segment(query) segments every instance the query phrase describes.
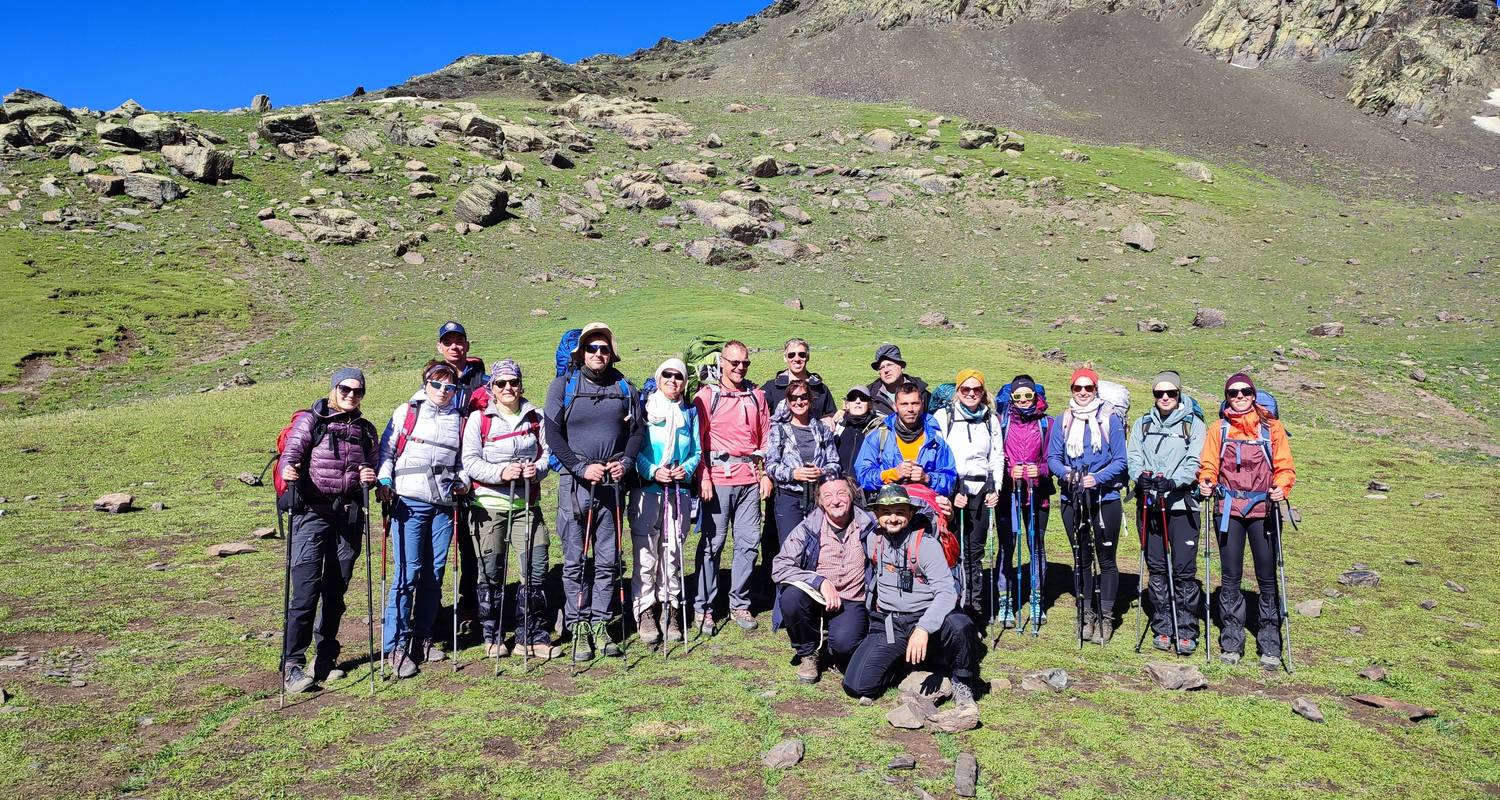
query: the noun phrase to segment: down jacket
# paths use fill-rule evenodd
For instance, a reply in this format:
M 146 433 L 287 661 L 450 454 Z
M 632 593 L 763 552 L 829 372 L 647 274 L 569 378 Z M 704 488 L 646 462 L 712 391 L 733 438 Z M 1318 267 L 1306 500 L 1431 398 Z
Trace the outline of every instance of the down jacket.
M 315 505 L 328 505 L 337 500 L 353 500 L 361 490 L 358 472 L 362 466 L 374 467 L 378 462 L 378 435 L 373 425 L 356 409 L 349 412 L 330 411 L 326 397 L 315 402 L 307 413 L 299 413 L 291 425 L 279 464 L 278 469 L 290 466 L 298 470 L 299 479 L 296 485 L 302 502 Z M 322 431 L 317 441 L 313 442 L 315 424 Z

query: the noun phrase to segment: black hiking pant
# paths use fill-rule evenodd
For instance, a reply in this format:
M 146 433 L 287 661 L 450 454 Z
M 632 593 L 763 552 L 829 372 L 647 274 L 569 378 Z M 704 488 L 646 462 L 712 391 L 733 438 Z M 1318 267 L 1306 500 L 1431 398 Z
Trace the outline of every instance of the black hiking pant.
M 1093 504 L 1095 512 L 1093 521 L 1082 521 L 1078 500 L 1064 503 L 1062 509 L 1063 522 L 1067 534 L 1078 553 L 1076 565 L 1081 594 L 1076 600 L 1085 611 L 1086 618 L 1099 613 L 1102 619 L 1113 620 L 1115 599 L 1118 591 L 1119 577 L 1117 561 L 1117 547 L 1122 521 L 1122 503 L 1117 499 Z M 1093 568 L 1096 556 L 1099 566 L 1098 591 L 1100 597 L 1098 610 L 1094 608 L 1093 599 L 1096 589 Z
M 899 614 L 870 611 L 868 633 L 853 654 L 844 675 L 843 688 L 852 697 L 878 697 L 914 667 L 905 661 L 905 651 L 910 637 L 922 615 L 918 613 Z M 980 645 L 974 623 L 966 613 L 955 609 L 946 616 L 940 630 L 930 635 L 925 663 L 936 674 L 973 685 L 976 681 Z M 892 633 L 888 642 L 887 619 L 889 615 Z
M 829 612 L 820 600 L 815 600 L 798 586 L 786 585 L 780 589 L 780 607 L 783 626 L 786 630 L 794 651 L 800 657 L 811 657 L 817 652 L 819 644 L 819 621 L 824 622 L 831 663 L 844 671 L 852 656 L 870 630 L 867 611 L 862 601 L 842 602 L 839 609 Z
M 291 590 L 284 632 L 286 647 L 285 668 L 293 665 L 306 666 L 306 650 L 315 639 L 317 665 L 320 670 L 336 665 L 340 650 L 338 635 L 341 619 L 346 609 L 345 596 L 360 551 L 365 521 L 364 511 L 355 503 L 340 508 L 320 507 L 293 511 L 290 516 Z
M 1149 574 L 1149 594 L 1151 602 L 1151 627 L 1154 634 L 1197 641 L 1198 635 L 1198 622 L 1202 612 L 1202 601 L 1196 574 L 1198 546 L 1198 516 L 1188 510 L 1167 512 L 1167 526 L 1171 539 L 1173 589 L 1175 590 L 1177 627 L 1174 631 L 1166 558 L 1166 545 L 1161 530 L 1160 512 L 1152 508 L 1147 510 L 1146 535 L 1146 558 Z
M 1241 586 L 1243 576 L 1244 552 L 1248 543 L 1253 560 L 1259 597 L 1258 601 L 1259 623 L 1256 635 L 1259 654 L 1279 657 L 1281 653 L 1280 623 L 1275 550 L 1266 519 L 1231 516 L 1228 521 L 1228 531 L 1218 534 L 1222 575 L 1219 603 L 1221 622 L 1220 646 L 1222 651 L 1243 654 L 1245 645 L 1246 606 Z
M 985 492 L 967 495 L 967 505 L 963 508 L 954 507 L 955 533 L 962 543 L 961 572 L 963 583 L 960 587 L 959 609 L 968 613 L 978 623 L 987 624 L 984 572 L 984 555 L 991 511 L 984 503 Z

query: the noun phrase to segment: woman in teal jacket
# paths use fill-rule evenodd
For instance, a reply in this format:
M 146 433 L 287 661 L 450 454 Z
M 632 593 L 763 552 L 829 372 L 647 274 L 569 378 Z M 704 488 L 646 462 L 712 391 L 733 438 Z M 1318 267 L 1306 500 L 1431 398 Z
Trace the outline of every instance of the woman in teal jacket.
M 1174 371 L 1163 371 L 1153 381 L 1154 407 L 1134 423 L 1127 445 L 1128 472 L 1137 482 L 1138 525 L 1148 568 L 1153 642 L 1156 649 L 1186 655 L 1195 651 L 1199 634 L 1197 620 L 1203 607 L 1195 568 L 1199 534 L 1195 485 L 1206 428 L 1197 403 L 1182 395 L 1180 376 Z M 1167 565 L 1168 549 L 1171 555 L 1170 586 Z
M 684 598 L 681 578 L 683 545 L 692 502 L 691 489 L 701 456 L 697 410 L 685 400 L 686 368 L 681 359 L 673 358 L 664 361 L 655 374 L 656 388 L 646 397 L 644 419 L 647 438 L 634 462 L 642 485 L 631 492 L 629 506 L 631 536 L 635 554 L 632 584 L 637 630 L 643 643 L 650 645 L 661 641 L 661 623 L 665 624 L 667 638 L 682 642 Z M 657 620 L 658 606 L 666 620 Z

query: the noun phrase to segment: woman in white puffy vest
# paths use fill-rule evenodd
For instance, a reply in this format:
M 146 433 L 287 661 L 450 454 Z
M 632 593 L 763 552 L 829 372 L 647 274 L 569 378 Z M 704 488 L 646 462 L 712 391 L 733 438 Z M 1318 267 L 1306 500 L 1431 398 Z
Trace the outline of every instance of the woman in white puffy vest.
M 455 496 L 467 493 L 468 481 L 462 470 L 460 454 L 463 414 L 456 400 L 458 387 L 453 367 L 433 360 L 423 371 L 421 389 L 394 411 L 381 439 L 378 495 L 390 508 L 395 569 L 383 619 L 383 653 L 391 659 L 397 678 L 415 676 L 418 661 L 439 661 L 447 657 L 434 643 L 433 630 L 440 606 L 444 570 L 453 536 Z

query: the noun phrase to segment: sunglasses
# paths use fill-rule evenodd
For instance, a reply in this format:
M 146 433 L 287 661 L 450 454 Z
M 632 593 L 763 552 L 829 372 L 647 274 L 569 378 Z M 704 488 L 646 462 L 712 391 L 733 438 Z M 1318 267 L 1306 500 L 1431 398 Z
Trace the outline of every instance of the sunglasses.
M 1077 393 L 1080 392 L 1090 392 L 1094 391 L 1095 387 L 1093 384 L 1074 384 L 1071 388 L 1073 392 Z
M 365 389 L 362 387 L 350 387 L 339 384 L 336 388 L 341 396 L 352 396 L 356 398 L 362 398 L 365 394 Z
M 748 359 L 744 360 L 724 359 L 727 364 L 743 368 L 748 368 L 752 362 Z
M 685 377 L 682 373 L 675 371 L 665 371 L 661 374 L 662 380 L 684 381 Z
M 788 395 L 787 399 L 789 403 L 811 402 L 809 395 L 803 394 L 794 396 Z
M 1036 397 L 1035 392 L 1022 390 L 1011 394 L 1011 400 L 1021 402 L 1033 400 Z
M 608 355 L 613 351 L 609 344 L 602 343 L 591 343 L 585 347 L 586 352 Z
M 1227 389 L 1225 392 L 1225 397 L 1230 399 L 1242 397 L 1254 397 L 1256 393 L 1254 389 L 1248 388 L 1242 389 Z
M 447 393 L 456 391 L 458 388 L 457 384 L 447 383 L 436 380 L 430 380 L 426 382 L 428 386 L 441 392 Z
M 1175 398 L 1179 397 L 1181 391 L 1174 389 L 1168 390 L 1153 390 L 1153 396 L 1158 399 L 1165 398 Z
M 958 391 L 962 394 L 983 394 L 983 386 L 980 387 L 959 387 Z
M 498 388 L 520 388 L 523 382 L 519 379 L 495 379 L 491 382 Z
M 797 352 L 789 352 L 785 354 L 786 359 L 806 360 L 809 355 L 807 351 L 799 351 Z

